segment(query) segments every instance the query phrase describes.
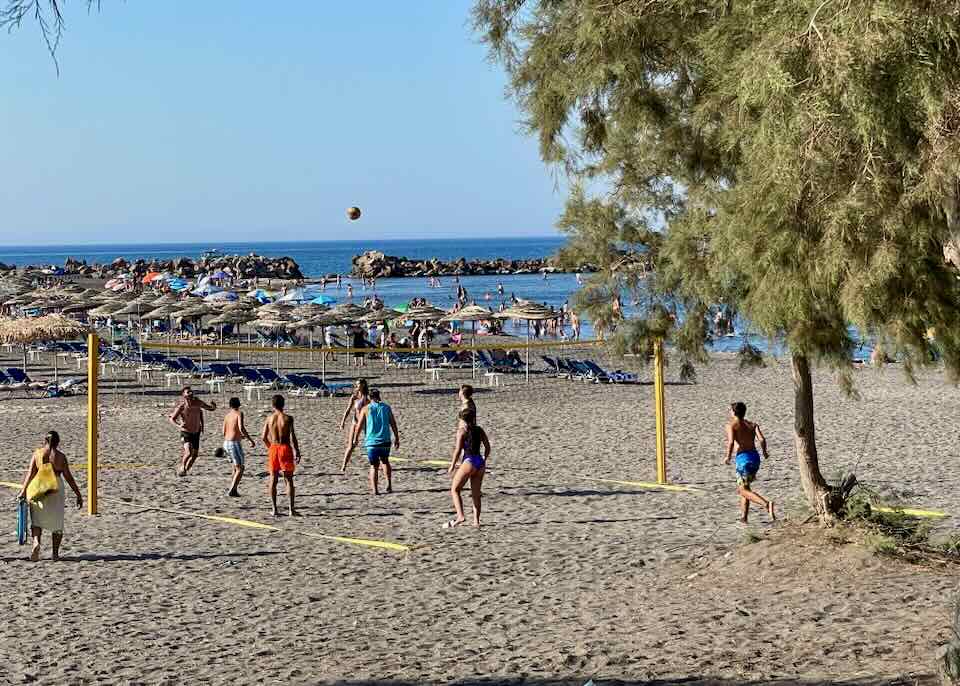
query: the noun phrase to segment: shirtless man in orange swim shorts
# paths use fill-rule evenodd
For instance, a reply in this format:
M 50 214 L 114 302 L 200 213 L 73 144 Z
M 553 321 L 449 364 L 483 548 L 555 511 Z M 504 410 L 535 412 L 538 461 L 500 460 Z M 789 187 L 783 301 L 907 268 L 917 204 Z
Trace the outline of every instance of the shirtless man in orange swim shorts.
M 279 516 L 277 508 L 277 490 L 278 476 L 281 472 L 286 483 L 289 502 L 289 516 L 300 516 L 294 506 L 295 490 L 293 480 L 295 465 L 301 462 L 301 453 L 294 427 L 294 418 L 284 412 L 285 401 L 283 395 L 274 395 L 272 401 L 274 411 L 267 419 L 264 425 L 261 437 L 268 450 L 267 468 L 270 476 L 269 483 L 269 491 L 272 503 L 272 512 L 274 516 Z

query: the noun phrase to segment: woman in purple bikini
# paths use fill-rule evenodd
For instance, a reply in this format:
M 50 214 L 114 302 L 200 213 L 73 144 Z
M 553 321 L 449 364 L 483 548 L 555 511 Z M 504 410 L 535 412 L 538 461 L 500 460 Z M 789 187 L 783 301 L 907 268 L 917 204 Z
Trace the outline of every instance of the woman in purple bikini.
M 471 409 L 464 409 L 458 414 L 462 422 L 458 428 L 456 440 L 448 472 L 452 477 L 451 496 L 456 514 L 456 518 L 448 521 L 443 528 L 451 528 L 461 525 L 465 520 L 461 492 L 468 479 L 470 483 L 475 527 L 480 528 L 481 500 L 481 489 L 487 461 L 492 450 L 487 436 L 483 429 L 476 425 L 476 412 Z M 462 462 L 457 470 L 457 464 L 462 456 Z

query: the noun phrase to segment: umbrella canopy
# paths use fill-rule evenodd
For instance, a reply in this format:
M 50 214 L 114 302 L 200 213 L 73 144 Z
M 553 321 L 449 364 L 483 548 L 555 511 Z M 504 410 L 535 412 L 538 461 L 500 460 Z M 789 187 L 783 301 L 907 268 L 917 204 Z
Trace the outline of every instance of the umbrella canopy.
M 130 290 L 115 293 L 111 292 L 105 292 L 96 298 L 98 300 L 103 300 L 119 302 L 131 302 L 136 300 L 141 296 L 134 291 Z
M 112 313 L 118 315 L 139 315 L 152 308 L 150 304 L 141 301 L 139 298 L 128 303 L 120 309 Z
M 223 270 L 219 270 L 209 275 L 209 278 L 219 280 L 228 279 L 233 278 L 231 274 Z
M 168 304 L 156 308 L 140 316 L 140 320 L 156 320 L 165 319 L 174 315 L 180 312 L 182 308 L 173 304 Z
M 155 280 L 161 278 L 160 272 L 150 271 L 142 279 L 141 283 L 146 284 L 150 284 Z
M 221 291 L 208 295 L 203 299 L 207 302 L 216 302 L 235 301 L 239 299 L 239 297 L 235 292 L 229 291 Z
M 515 305 L 501 312 L 495 313 L 494 317 L 501 319 L 512 319 L 532 321 L 537 320 L 546 320 L 555 318 L 559 316 L 558 312 L 546 306 L 534 303 L 525 303 Z
M 105 317 L 114 315 L 128 306 L 124 303 L 108 302 L 102 304 L 88 312 L 88 316 L 93 317 Z
M 177 313 L 176 318 L 181 320 L 186 319 L 195 319 L 212 314 L 220 313 L 220 310 L 206 303 L 201 303 L 199 304 L 194 304 L 182 309 Z
M 292 313 L 294 317 L 304 320 L 323 314 L 329 311 L 326 307 L 320 305 L 310 304 L 298 306 Z
M 406 317 L 403 313 L 390 308 L 384 308 L 367 313 L 356 321 L 367 323 L 383 322 Z
M 447 315 L 446 311 L 430 306 L 419 307 L 411 308 L 403 315 L 405 319 L 416 321 L 433 321 L 440 320 Z
M 337 316 L 346 322 L 356 321 L 361 317 L 369 313 L 367 309 L 350 303 L 346 303 L 337 306 L 331 309 L 330 313 Z
M 330 305 L 336 303 L 336 299 L 334 297 L 324 294 L 317 294 L 309 301 L 313 304 L 322 305 Z
M 158 307 L 171 304 L 178 303 L 182 300 L 178 296 L 172 293 L 168 293 L 152 301 L 152 305 Z
M 266 304 L 258 308 L 258 312 L 287 313 L 291 312 L 294 308 L 294 304 L 286 302 L 276 302 L 274 303 Z
M 74 302 L 67 305 L 61 309 L 61 313 L 68 313 L 81 312 L 93 309 L 98 306 L 99 303 L 92 301 L 86 302 Z
M 230 302 L 225 302 L 219 310 L 222 312 L 244 311 L 249 312 L 258 308 L 260 304 L 259 302 L 250 300 L 246 298 L 242 298 L 238 300 Z
M 256 289 L 248 292 L 247 296 L 257 301 L 262 304 L 263 303 L 270 302 L 273 298 L 273 294 L 269 292 L 262 289 Z
M 30 319 L 12 319 L 0 320 L 0 342 L 26 345 L 37 342 L 75 339 L 85 335 L 90 331 L 88 327 L 72 319 L 56 314 Z
M 236 310 L 223 313 L 208 322 L 211 326 L 230 325 L 230 324 L 237 325 L 248 323 L 257 319 L 255 315 L 241 310 Z
M 494 312 L 481 306 L 472 305 L 463 308 L 455 312 L 451 312 L 445 315 L 441 320 L 446 322 L 459 321 L 461 322 L 489 320 L 494 318 Z

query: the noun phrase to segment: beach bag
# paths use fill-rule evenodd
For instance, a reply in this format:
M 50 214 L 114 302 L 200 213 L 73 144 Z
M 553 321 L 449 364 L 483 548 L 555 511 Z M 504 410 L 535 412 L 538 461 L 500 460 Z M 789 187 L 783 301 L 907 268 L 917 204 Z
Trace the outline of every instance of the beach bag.
M 51 463 L 48 458 L 47 462 L 41 462 L 37 467 L 37 473 L 28 485 L 26 495 L 28 501 L 35 504 L 39 504 L 39 501 L 48 494 L 57 492 L 59 488 L 58 482 Z M 41 448 L 35 455 L 35 459 L 42 460 L 43 452 Z

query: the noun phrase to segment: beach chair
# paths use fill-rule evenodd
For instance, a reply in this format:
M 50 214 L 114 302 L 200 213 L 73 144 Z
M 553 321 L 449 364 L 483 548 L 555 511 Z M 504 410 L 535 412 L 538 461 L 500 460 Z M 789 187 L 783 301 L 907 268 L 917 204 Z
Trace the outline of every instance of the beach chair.
M 223 363 L 211 362 L 208 366 L 212 375 L 216 378 L 220 378 L 226 381 L 226 380 L 237 377 L 238 375 L 231 372 L 229 366 Z
M 557 357 L 556 361 L 561 373 L 568 379 L 579 379 L 582 377 L 582 373 L 574 368 L 571 364 L 569 359 L 565 358 Z
M 562 371 L 557 361 L 552 357 L 541 355 L 541 359 L 545 362 L 550 372 L 559 378 L 564 378 L 569 375 Z
M 569 358 L 567 362 L 575 374 L 575 378 L 584 381 L 588 381 L 597 383 L 610 381 L 605 374 L 599 376 L 580 360 Z
M 239 378 L 243 378 L 243 374 L 241 370 L 247 367 L 244 363 L 234 362 L 226 363 L 226 366 L 232 376 Z
M 256 371 L 260 377 L 263 383 L 267 384 L 274 389 L 280 389 L 284 384 L 284 379 L 277 374 L 272 368 L 256 368 Z
M 636 374 L 619 370 L 613 372 L 605 370 L 592 360 L 585 359 L 581 362 L 598 377 L 606 377 L 612 383 L 629 383 L 635 382 L 639 379 Z
M 505 350 L 498 349 L 488 351 L 493 364 L 500 372 L 513 372 L 517 371 L 523 367 L 523 363 L 509 356 Z
M 11 381 L 11 385 L 17 387 L 10 390 L 22 389 L 34 392 L 41 391 L 47 387 L 45 383 L 33 381 L 26 373 L 23 369 L 15 368 L 6 368 L 6 374 Z
M 2 390 L 10 392 L 27 388 L 27 385 L 23 383 L 17 383 L 4 372 L 0 370 L 0 390 Z
M 323 389 L 315 386 L 308 380 L 297 374 L 289 374 L 285 377 L 285 381 L 291 395 L 299 396 L 318 397 L 324 393 Z
M 211 375 L 212 373 L 209 367 L 201 367 L 195 363 L 193 359 L 188 357 L 179 357 L 177 359 L 183 369 L 194 376 L 202 378 Z
M 240 375 L 244 379 L 243 388 L 246 394 L 248 400 L 250 400 L 254 392 L 260 400 L 263 390 L 273 390 L 273 385 L 265 381 L 257 369 L 245 367 L 239 367 Z
M 314 375 L 301 375 L 301 379 L 310 384 L 312 388 L 320 390 L 325 394 L 331 396 L 336 396 L 353 387 L 351 383 L 326 383 Z

